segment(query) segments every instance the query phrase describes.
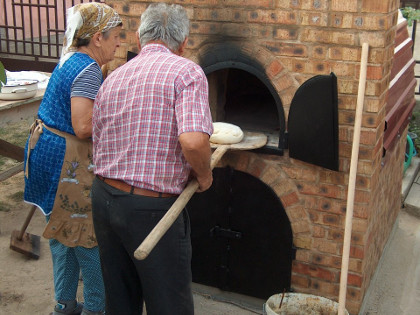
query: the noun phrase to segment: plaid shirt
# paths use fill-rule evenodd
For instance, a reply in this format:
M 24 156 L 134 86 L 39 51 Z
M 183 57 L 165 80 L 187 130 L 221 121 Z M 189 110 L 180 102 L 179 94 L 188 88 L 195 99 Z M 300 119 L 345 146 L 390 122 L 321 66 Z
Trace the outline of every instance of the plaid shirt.
M 208 101 L 208 85 L 206 77 L 201 68 L 190 60 L 177 56 L 164 46 L 157 44 L 149 44 L 144 47 L 139 54 L 129 62 L 113 71 L 100 88 L 94 104 L 93 113 L 93 161 L 96 167 L 94 173 L 104 177 L 122 180 L 131 185 L 160 192 L 180 194 L 188 179 L 191 168 L 184 158 L 178 138 L 180 134 L 187 132 L 202 132 L 211 135 L 213 131 L 212 121 Z

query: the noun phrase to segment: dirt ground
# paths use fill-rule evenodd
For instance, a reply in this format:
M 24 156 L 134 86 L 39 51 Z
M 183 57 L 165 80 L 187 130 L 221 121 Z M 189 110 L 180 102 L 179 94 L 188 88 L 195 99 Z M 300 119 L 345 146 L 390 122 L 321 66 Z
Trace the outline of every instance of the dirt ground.
M 55 304 L 53 286 L 51 257 L 47 241 L 41 236 L 45 225 L 45 217 L 38 209 L 35 213 L 27 229 L 29 233 L 40 236 L 40 258 L 37 260 L 31 259 L 20 253 L 14 251 L 9 248 L 12 230 L 20 230 L 27 214 L 31 206 L 26 204 L 22 201 L 16 201 L 17 196 L 22 195 L 23 189 L 23 173 L 19 173 L 11 178 L 0 183 L 0 197 L 3 202 L 2 211 L 0 211 L 0 314 L 49 314 L 52 310 Z
M 47 240 L 41 236 L 45 225 L 45 216 L 37 209 L 27 229 L 28 233 L 40 236 L 40 258 L 36 260 L 30 258 L 9 248 L 12 230 L 20 230 L 31 207 L 31 206 L 23 202 L 23 190 L 24 186 L 23 171 L 16 175 L 0 183 L 0 314 L 49 314 L 55 305 L 52 274 L 52 263 Z M 1 138 L 20 146 L 24 145 L 27 131 L 30 125 L 30 120 L 6 125 L 0 128 Z M 0 158 L 0 172 L 17 164 L 15 160 Z

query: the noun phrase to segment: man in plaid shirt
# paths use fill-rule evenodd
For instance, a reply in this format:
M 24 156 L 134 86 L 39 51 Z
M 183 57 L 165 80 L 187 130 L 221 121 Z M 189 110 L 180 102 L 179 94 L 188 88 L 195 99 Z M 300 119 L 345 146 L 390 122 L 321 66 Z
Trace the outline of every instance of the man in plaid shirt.
M 185 209 L 145 260 L 137 261 L 134 257 L 134 252 L 175 201 L 191 177 L 195 177 L 199 184 L 199 191 L 206 191 L 212 184 L 212 173 L 210 167 L 211 150 L 208 137 L 214 132 L 208 102 L 208 83 L 205 75 L 199 66 L 181 56 L 186 45 L 189 31 L 189 22 L 185 9 L 178 5 L 151 4 L 141 16 L 141 24 L 138 30 L 140 54 L 111 73 L 103 84 L 96 98 L 93 110 L 93 133 L 95 177 L 92 189 L 93 219 L 99 247 L 106 293 L 106 315 L 141 314 L 144 300 L 148 315 L 186 315 L 194 313 L 191 285 L 191 247 L 189 218 Z

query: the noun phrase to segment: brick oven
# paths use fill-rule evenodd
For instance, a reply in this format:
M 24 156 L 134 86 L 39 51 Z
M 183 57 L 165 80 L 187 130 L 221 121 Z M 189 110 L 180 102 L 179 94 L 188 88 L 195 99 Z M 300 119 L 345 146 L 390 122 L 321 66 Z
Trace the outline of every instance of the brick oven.
M 232 122 L 247 130 L 261 130 L 269 136 L 269 143 L 259 151 L 228 152 L 215 170 L 215 183 L 210 191 L 194 197 L 188 206 L 192 221 L 194 281 L 226 290 L 263 298 L 288 290 L 319 295 L 336 301 L 338 297 L 348 180 L 362 43 L 369 42 L 368 71 L 358 164 L 346 307 L 351 314 L 357 314 L 401 206 L 400 198 L 407 127 L 414 104 L 414 63 L 406 21 L 398 17 L 398 0 L 179 0 L 170 2 L 185 5 L 191 20 L 191 29 L 186 56 L 202 66 L 208 78 L 210 90 L 210 103 L 214 121 Z M 127 60 L 127 52 L 137 52 L 135 32 L 139 24 L 139 17 L 151 1 L 107 0 L 124 19 L 123 43 L 110 67 L 111 71 Z M 302 142 L 292 142 L 298 136 Z

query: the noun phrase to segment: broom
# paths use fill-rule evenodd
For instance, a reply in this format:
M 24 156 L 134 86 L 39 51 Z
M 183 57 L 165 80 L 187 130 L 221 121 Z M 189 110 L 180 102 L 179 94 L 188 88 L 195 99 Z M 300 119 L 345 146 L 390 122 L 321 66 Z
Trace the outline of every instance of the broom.
M 12 233 L 10 243 L 10 249 L 23 254 L 30 258 L 37 259 L 40 257 L 40 236 L 31 234 L 25 232 L 30 222 L 37 207 L 36 206 L 32 206 L 20 231 L 15 229 Z

